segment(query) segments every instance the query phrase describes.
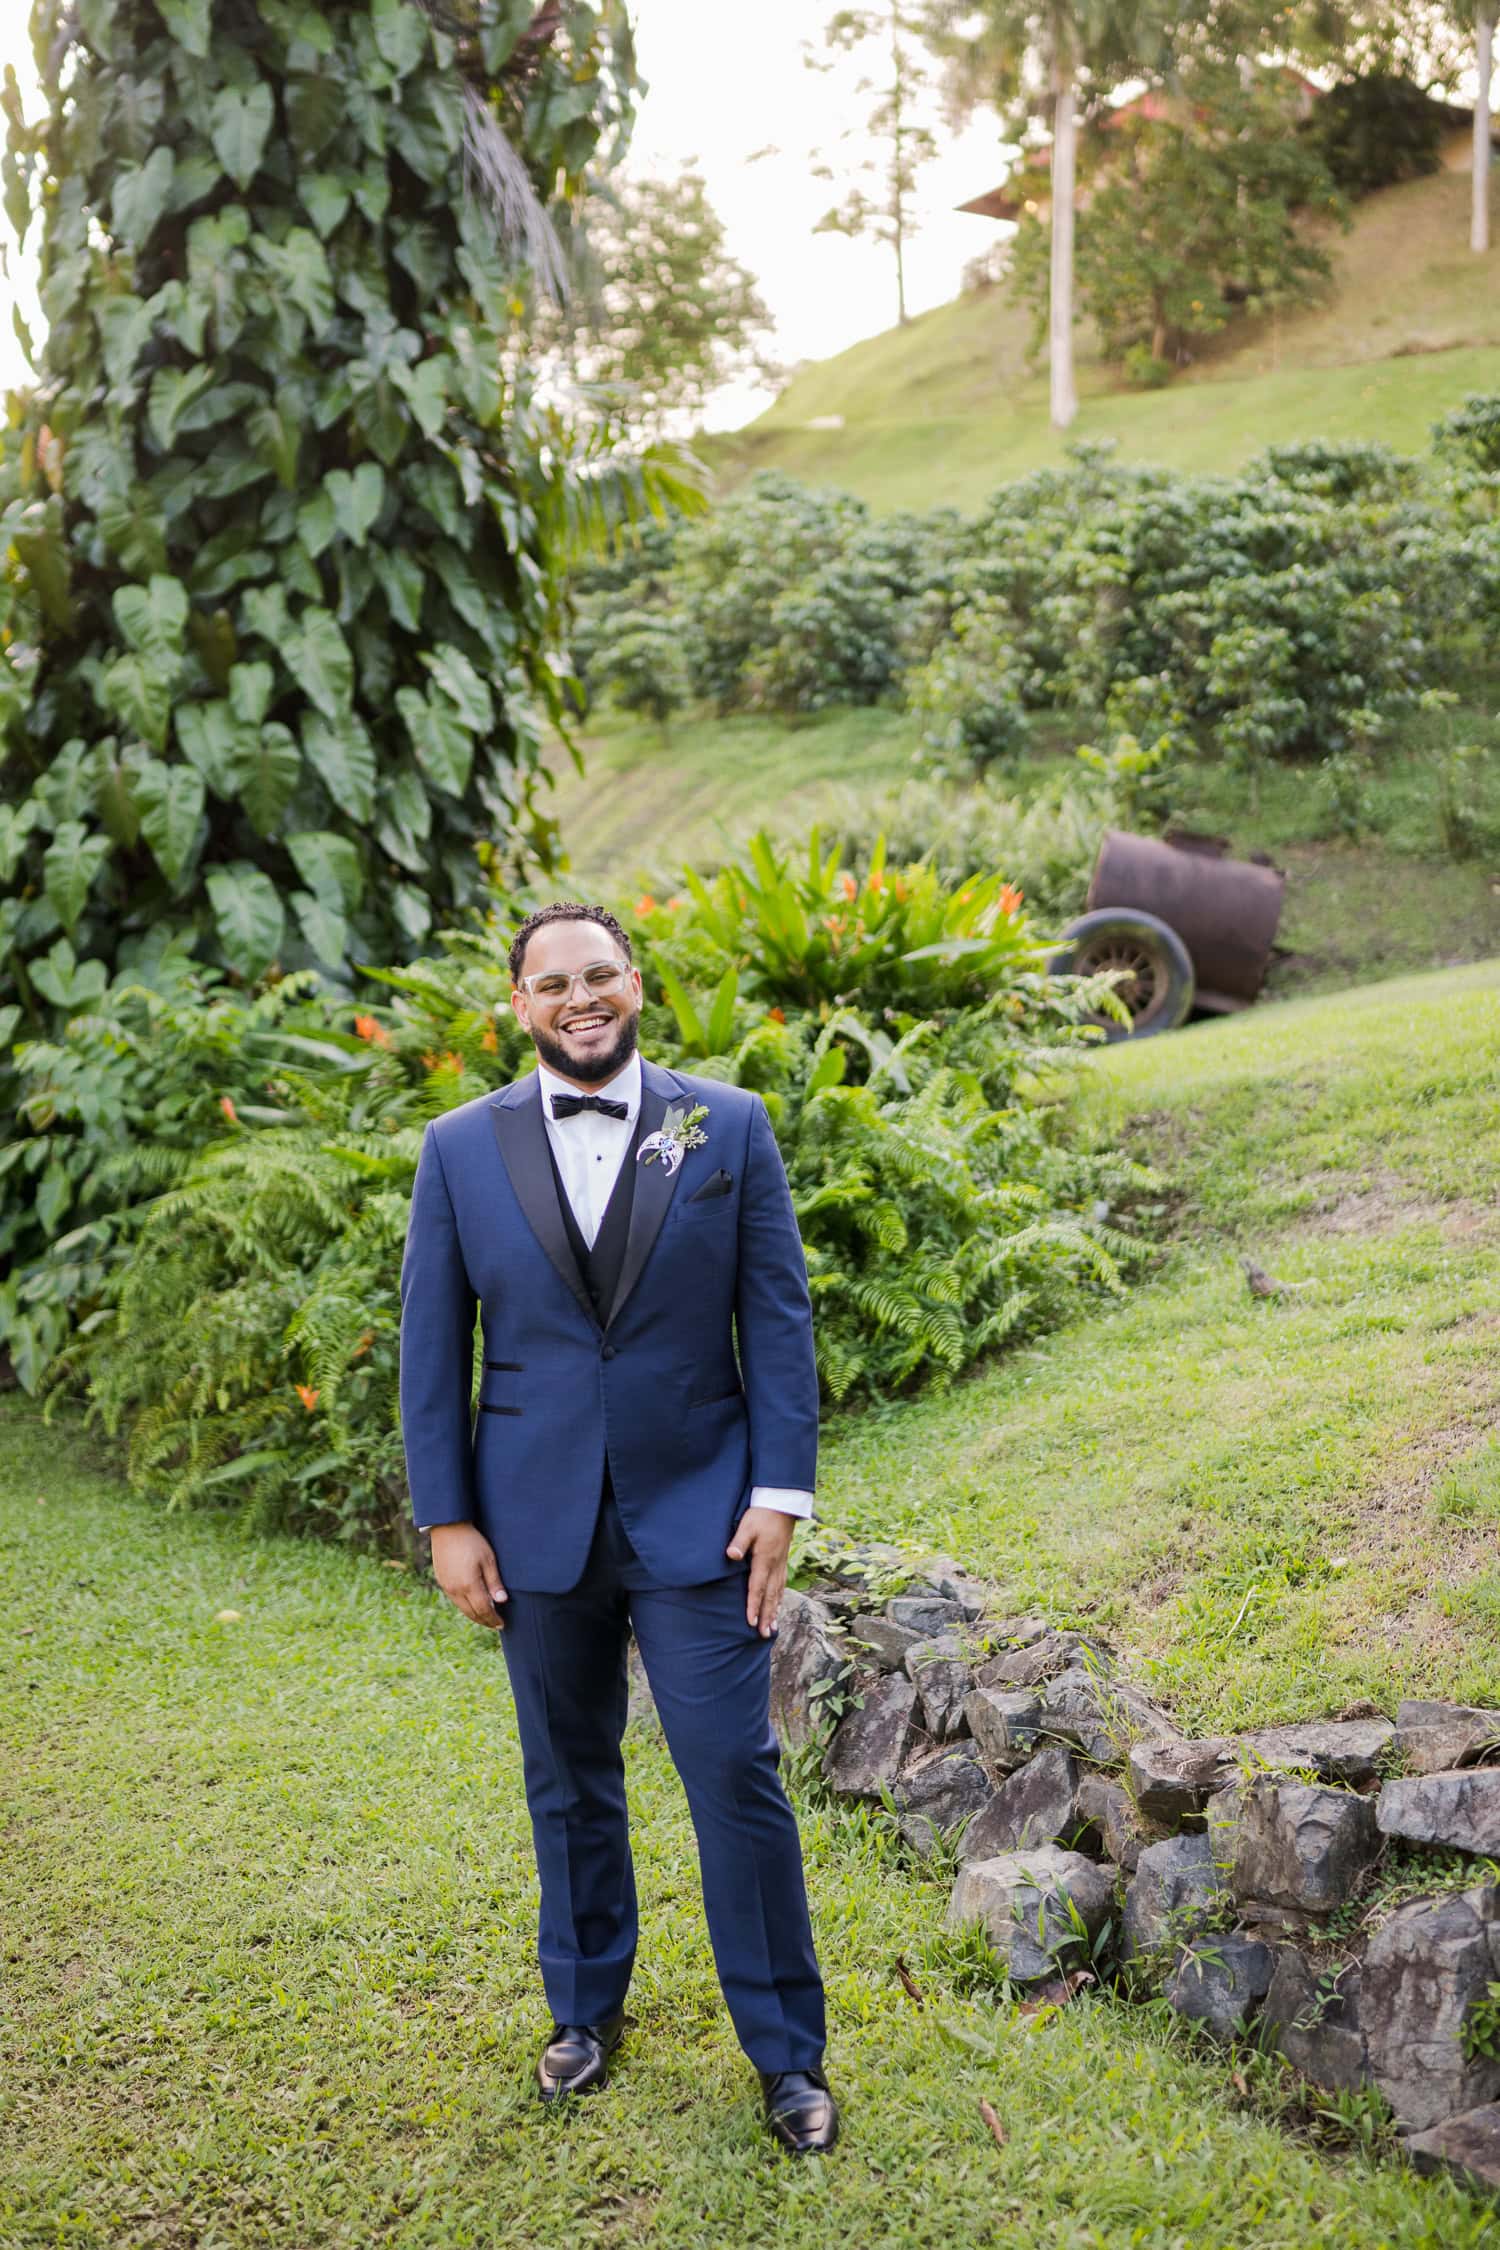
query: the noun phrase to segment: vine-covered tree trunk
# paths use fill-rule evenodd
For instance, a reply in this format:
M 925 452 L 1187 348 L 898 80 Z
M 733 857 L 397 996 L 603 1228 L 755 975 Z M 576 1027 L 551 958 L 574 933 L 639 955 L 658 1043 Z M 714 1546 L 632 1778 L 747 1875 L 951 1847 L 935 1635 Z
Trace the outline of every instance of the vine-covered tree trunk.
M 485 889 L 487 862 L 527 828 L 542 719 L 560 710 L 558 644 L 566 434 L 506 369 L 523 295 L 517 277 L 554 254 L 546 203 L 573 191 L 604 135 L 627 124 L 635 79 L 623 0 L 36 0 L 32 22 L 46 111 L 28 124 L 9 84 L 6 208 L 18 232 L 40 225 L 41 302 L 49 323 L 31 392 L 14 394 L 0 458 L 0 727 L 0 1049 L 20 1023 L 37 1029 L 173 936 L 249 981 L 270 968 L 400 959 Z

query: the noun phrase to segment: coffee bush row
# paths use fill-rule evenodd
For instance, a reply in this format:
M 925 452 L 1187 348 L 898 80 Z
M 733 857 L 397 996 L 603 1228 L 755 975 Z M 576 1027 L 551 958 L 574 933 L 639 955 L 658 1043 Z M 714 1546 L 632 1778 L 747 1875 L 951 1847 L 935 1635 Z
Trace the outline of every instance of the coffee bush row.
M 1064 710 L 1084 724 L 1100 723 L 1125 688 L 1171 711 L 1204 751 L 1239 763 L 1328 754 L 1367 740 L 1491 636 L 1500 611 L 1500 534 L 1494 468 L 1500 401 L 1475 397 L 1437 428 L 1434 455 L 1408 459 L 1376 445 L 1313 443 L 1272 448 L 1237 476 L 1197 477 L 1116 462 L 1100 447 L 1074 446 L 1066 463 L 1001 488 L 971 520 L 949 511 L 874 517 L 861 501 L 762 473 L 724 501 L 710 518 L 656 536 L 635 573 L 618 562 L 584 583 L 579 665 L 592 688 L 662 718 L 696 699 L 722 712 L 758 708 L 793 718 L 835 705 L 901 701 L 919 715 L 934 764 L 964 771 L 1016 758 L 1040 713 Z

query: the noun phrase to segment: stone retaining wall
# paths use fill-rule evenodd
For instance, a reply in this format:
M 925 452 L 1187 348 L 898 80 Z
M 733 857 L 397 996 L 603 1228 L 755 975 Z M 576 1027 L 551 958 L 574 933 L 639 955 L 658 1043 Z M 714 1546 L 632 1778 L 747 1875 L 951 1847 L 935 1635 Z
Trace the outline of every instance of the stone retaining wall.
M 1359 1895 L 1389 1839 L 1500 1858 L 1500 1763 L 1500 1711 L 1406 1701 L 1395 1711 L 1188 1741 L 1163 1710 L 1118 1674 L 1110 1649 L 1093 1637 L 998 1613 L 993 1591 L 944 1557 L 919 1566 L 891 1551 L 850 1546 L 814 1591 L 786 1594 L 773 1660 L 773 1716 L 785 1742 L 800 1746 L 835 1717 L 822 1762 L 829 1786 L 843 1798 L 894 1801 L 903 1837 L 920 1855 L 951 1843 L 959 1864 L 946 1915 L 950 1929 L 979 1924 L 1012 1981 L 1034 1987 L 1077 1965 L 1108 1927 L 1107 1960 L 1133 1988 L 1155 1990 L 1220 2043 L 1247 2036 L 1279 2050 L 1315 2087 L 1335 2091 L 1373 2084 L 1388 2099 L 1418 2165 L 1453 2169 L 1471 2185 L 1500 2190 L 1500 1887 L 1479 1867 L 1472 1887 L 1402 1900 L 1366 1938 L 1337 1940 L 1327 1922 Z M 903 1571 L 905 1590 L 878 1601 L 867 1591 Z

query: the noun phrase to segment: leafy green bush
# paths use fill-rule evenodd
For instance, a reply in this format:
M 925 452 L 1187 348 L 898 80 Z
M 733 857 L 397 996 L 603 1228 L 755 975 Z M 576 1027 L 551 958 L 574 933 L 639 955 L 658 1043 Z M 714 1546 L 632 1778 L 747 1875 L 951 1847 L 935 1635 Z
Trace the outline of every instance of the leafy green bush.
M 828 1397 L 879 1396 L 916 1379 L 949 1375 L 1006 1338 L 1035 1332 L 1093 1289 L 1117 1289 L 1139 1242 L 1098 1215 L 1146 1178 L 1121 1159 L 1073 1152 L 1029 1089 L 1094 1036 L 1081 1022 L 1097 991 L 1046 977 L 1016 900 L 993 875 L 949 893 L 926 871 L 871 866 L 855 885 L 812 839 L 801 874 L 762 842 L 711 889 L 693 881 L 676 907 L 643 900 L 635 917 L 647 994 L 642 1045 L 662 1061 L 759 1089 L 767 1100 L 789 1169 L 816 1304 L 820 1365 Z M 396 1394 L 399 1260 L 421 1129 L 427 1117 L 511 1079 L 530 1053 L 503 999 L 505 932 L 496 920 L 482 935 L 444 935 L 439 956 L 381 974 L 386 1003 L 356 1017 L 334 996 L 282 1004 L 201 993 L 218 1019 L 223 1074 L 260 1098 L 221 1101 L 211 1072 L 161 1056 L 162 1079 L 187 1088 L 192 1131 L 158 1137 L 127 1122 L 99 1174 L 108 1210 L 72 1334 L 52 1363 L 50 1382 L 83 1387 L 106 1427 L 126 1434 L 133 1481 L 172 1500 L 232 1503 L 253 1517 L 391 1544 L 405 1535 Z M 171 1007 L 188 1007 L 203 972 L 186 967 Z M 39 1055 L 33 1075 L 39 1093 L 58 1063 Z
M 1438 452 L 1485 476 L 1500 475 L 1500 394 L 1470 394 L 1461 406 L 1434 425 L 1433 436 Z
M 589 656 L 589 682 L 622 710 L 650 717 L 663 732 L 688 700 L 690 683 L 687 663 L 674 621 L 661 613 L 634 607 L 610 613 L 599 625 Z
M 1016 760 L 1028 744 L 1030 724 L 1024 701 L 1026 675 L 1011 616 L 1001 603 L 981 593 L 955 611 L 951 632 L 907 681 L 907 704 L 923 722 L 923 744 L 934 765 L 950 771 L 978 770 Z
M 1407 76 L 1391 69 L 1376 69 L 1336 84 L 1321 97 L 1303 131 L 1316 145 L 1337 187 L 1354 198 L 1407 179 L 1429 175 L 1440 168 L 1442 139 L 1447 122 L 1442 104 Z

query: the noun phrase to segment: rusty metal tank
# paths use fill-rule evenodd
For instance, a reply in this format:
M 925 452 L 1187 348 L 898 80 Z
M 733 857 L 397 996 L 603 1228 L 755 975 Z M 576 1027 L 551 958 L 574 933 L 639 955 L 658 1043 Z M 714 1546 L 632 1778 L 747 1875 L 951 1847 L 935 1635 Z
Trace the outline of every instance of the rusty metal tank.
M 1180 937 L 1192 961 L 1196 981 L 1195 1006 L 1216 1014 L 1247 1007 L 1259 995 L 1270 961 L 1282 910 L 1285 882 L 1283 873 L 1269 864 L 1231 859 L 1220 839 L 1179 835 L 1161 840 L 1110 829 L 1100 845 L 1087 898 L 1088 912 L 1107 908 L 1134 909 L 1156 916 Z

